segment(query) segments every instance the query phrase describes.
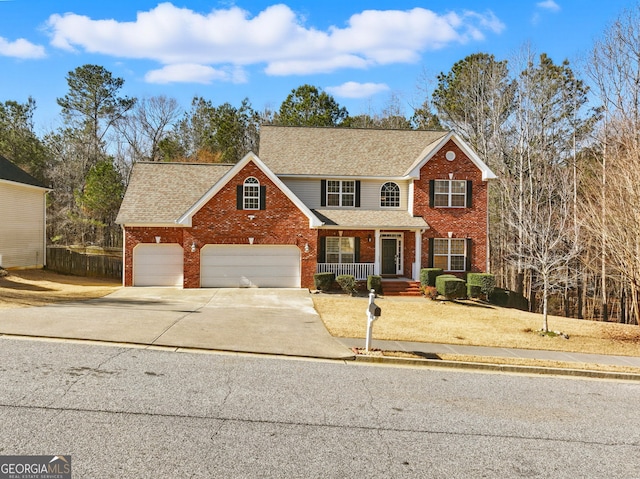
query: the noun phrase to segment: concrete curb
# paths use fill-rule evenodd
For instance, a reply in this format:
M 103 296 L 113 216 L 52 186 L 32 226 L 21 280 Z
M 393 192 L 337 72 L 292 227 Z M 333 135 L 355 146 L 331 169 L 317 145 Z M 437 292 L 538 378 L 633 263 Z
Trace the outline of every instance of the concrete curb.
M 32 340 L 60 342 L 67 342 L 79 344 L 90 344 L 106 346 L 188 353 L 234 354 L 262 356 L 270 356 L 284 358 L 309 360 L 314 359 L 325 361 L 337 361 L 370 364 L 412 367 L 422 367 L 452 369 L 456 370 L 520 374 L 529 374 L 583 378 L 634 381 L 640 381 L 640 374 L 561 368 L 550 368 L 531 366 L 526 366 L 443 360 L 437 359 L 404 358 L 385 356 L 368 356 L 354 353 L 353 357 L 337 358 L 314 356 L 294 355 L 219 349 L 210 349 L 193 347 L 160 345 L 133 342 L 96 340 L 92 339 L 68 338 L 28 335 L 0 334 L 0 338 L 23 340 Z
M 640 374 L 573 369 L 559 368 L 549 368 L 532 366 L 506 365 L 497 364 L 457 361 L 438 360 L 432 359 L 417 359 L 357 355 L 354 361 L 363 363 L 396 365 L 397 366 L 447 368 L 461 370 L 495 372 L 521 374 L 531 374 L 557 376 L 563 376 L 583 378 L 604 379 L 632 381 L 640 381 Z

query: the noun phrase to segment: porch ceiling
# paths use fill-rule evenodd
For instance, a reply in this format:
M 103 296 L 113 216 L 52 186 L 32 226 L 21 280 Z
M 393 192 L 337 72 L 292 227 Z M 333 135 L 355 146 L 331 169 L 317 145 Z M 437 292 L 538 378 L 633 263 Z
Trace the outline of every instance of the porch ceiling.
M 430 227 L 423 218 L 411 216 L 407 211 L 387 210 L 332 209 L 317 209 L 311 211 L 324 223 L 324 227 L 338 227 L 346 229 L 425 229 Z

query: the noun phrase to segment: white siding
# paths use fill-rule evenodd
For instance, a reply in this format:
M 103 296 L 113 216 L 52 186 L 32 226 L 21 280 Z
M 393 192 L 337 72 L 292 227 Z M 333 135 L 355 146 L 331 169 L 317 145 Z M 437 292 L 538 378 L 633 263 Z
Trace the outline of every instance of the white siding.
M 288 188 L 310 209 L 314 209 L 321 208 L 320 195 L 321 197 L 321 181 L 313 179 L 296 179 L 286 178 L 282 180 Z
M 381 208 L 380 201 L 381 187 L 389 180 L 363 180 L 361 183 L 361 208 L 366 210 L 393 209 L 407 210 L 408 186 L 408 181 L 392 181 L 400 187 L 400 208 Z
M 284 178 L 283 181 L 286 185 L 305 205 L 311 209 L 315 209 L 322 208 L 321 203 L 321 179 L 310 179 Z M 380 189 L 388 180 L 381 179 L 379 180 L 361 180 L 361 209 L 372 210 L 382 209 L 380 206 Z M 409 181 L 397 181 L 393 180 L 400 188 L 400 210 L 408 210 L 408 201 Z
M 1 266 L 5 268 L 23 268 L 40 267 L 44 266 L 45 248 L 45 190 L 38 188 L 0 181 L 0 253 L 2 257 Z

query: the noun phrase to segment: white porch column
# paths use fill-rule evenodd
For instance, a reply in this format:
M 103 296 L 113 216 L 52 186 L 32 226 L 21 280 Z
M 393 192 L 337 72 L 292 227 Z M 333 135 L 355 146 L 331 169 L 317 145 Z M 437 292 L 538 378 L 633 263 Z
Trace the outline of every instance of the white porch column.
M 374 260 L 374 275 L 380 275 L 381 269 L 381 261 L 380 238 L 380 230 L 376 228 L 375 233 L 375 240 L 374 249 L 375 253 Z
M 422 230 L 415 230 L 415 254 L 413 266 L 413 281 L 420 281 L 421 260 L 422 252 Z

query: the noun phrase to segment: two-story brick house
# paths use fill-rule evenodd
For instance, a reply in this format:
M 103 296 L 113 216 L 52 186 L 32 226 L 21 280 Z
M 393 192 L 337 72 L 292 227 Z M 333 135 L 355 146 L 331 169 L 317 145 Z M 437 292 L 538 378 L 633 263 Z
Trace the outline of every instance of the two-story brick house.
M 418 280 L 421 267 L 434 266 L 452 272 L 485 271 L 487 259 L 487 182 L 496 177 L 465 143 L 453 132 L 262 126 L 259 157 L 251 153 L 235 165 L 160 163 L 139 163 L 135 167 L 117 220 L 124 228 L 124 285 L 174 285 L 188 288 L 253 286 L 272 287 L 313 287 L 313 273 L 327 271 L 353 275 L 362 280 L 373 274 Z

